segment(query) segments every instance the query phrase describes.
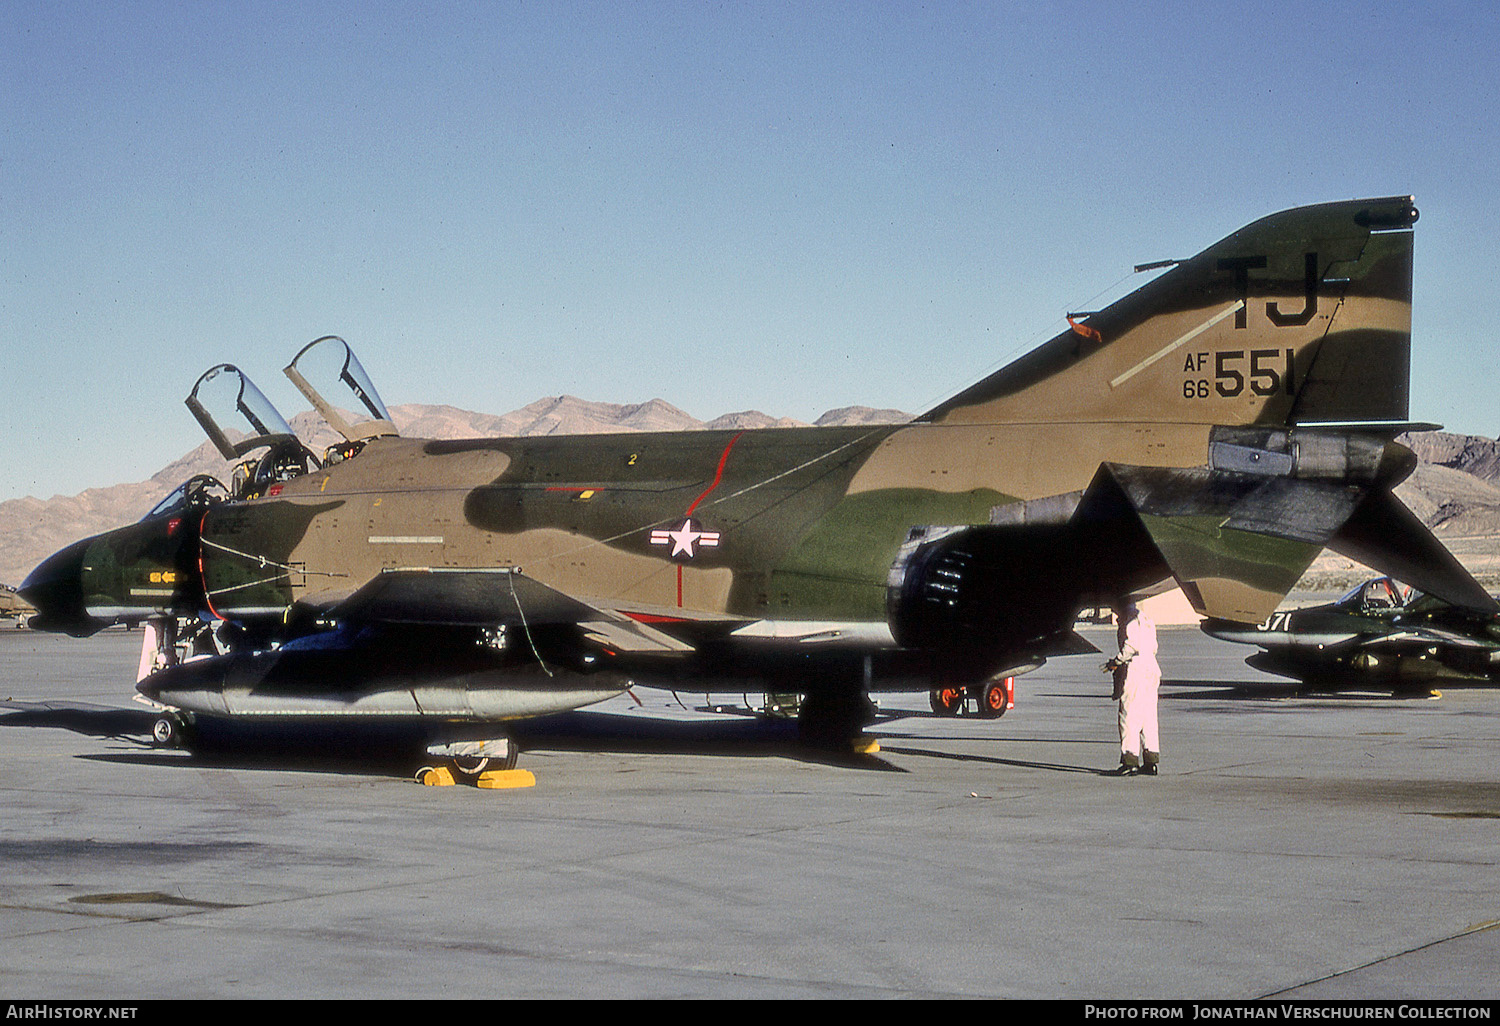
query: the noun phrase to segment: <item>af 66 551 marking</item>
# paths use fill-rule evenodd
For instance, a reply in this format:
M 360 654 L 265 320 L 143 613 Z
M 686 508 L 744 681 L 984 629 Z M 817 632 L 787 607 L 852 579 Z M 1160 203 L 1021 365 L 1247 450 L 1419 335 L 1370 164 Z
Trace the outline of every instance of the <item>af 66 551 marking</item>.
M 1213 352 L 1203 351 L 1187 354 L 1184 369 L 1183 398 L 1188 399 L 1208 399 L 1215 395 L 1226 398 L 1238 397 L 1248 388 L 1255 396 L 1267 397 L 1279 394 L 1291 395 L 1295 393 L 1294 349 L 1282 349 L 1223 350 Z M 1212 378 L 1190 376 L 1209 370 L 1211 355 Z

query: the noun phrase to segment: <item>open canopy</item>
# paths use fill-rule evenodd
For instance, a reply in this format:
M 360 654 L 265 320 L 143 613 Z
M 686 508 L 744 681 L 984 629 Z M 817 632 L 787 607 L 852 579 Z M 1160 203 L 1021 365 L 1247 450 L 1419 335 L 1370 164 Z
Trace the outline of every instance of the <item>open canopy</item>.
M 198 380 L 185 402 L 218 450 L 227 460 L 236 460 L 257 448 L 297 440 L 294 432 L 280 413 L 239 369 L 229 364 L 221 364 L 204 373 Z
M 326 336 L 306 345 L 283 371 L 330 425 L 350 442 L 397 433 L 390 414 L 358 360 L 343 339 L 336 336 Z

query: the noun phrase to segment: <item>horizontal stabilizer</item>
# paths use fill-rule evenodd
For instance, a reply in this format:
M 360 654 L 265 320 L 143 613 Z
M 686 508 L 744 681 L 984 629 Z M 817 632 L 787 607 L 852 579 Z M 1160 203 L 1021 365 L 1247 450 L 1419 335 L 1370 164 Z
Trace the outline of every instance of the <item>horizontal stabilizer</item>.
M 1351 514 L 1358 496 L 1333 483 L 1232 473 L 1203 467 L 1177 469 L 1102 465 L 1074 517 L 1080 524 L 1103 517 L 1119 518 L 1128 509 L 1196 610 L 1204 615 L 1245 622 L 1259 622 L 1274 611 L 1334 533 Z
M 1305 454 L 1299 447 L 1296 459 L 1259 461 L 1258 473 L 1204 467 L 1172 468 L 1101 464 L 1085 492 L 1011 504 L 992 511 L 992 524 L 968 527 L 927 527 L 914 530 L 891 572 L 887 606 L 893 633 L 901 644 L 930 647 L 963 645 L 966 639 L 1002 640 L 1008 651 L 1042 656 L 1063 654 L 1074 615 L 1084 606 L 1149 594 L 1174 578 L 1200 614 L 1245 623 L 1259 623 L 1269 616 L 1354 512 L 1367 485 L 1349 483 L 1342 455 L 1331 469 L 1298 464 Z M 1016 601 L 1017 582 L 1028 582 L 1025 601 Z M 1382 467 L 1377 448 L 1371 457 L 1371 468 Z
M 1425 593 L 1455 605 L 1488 611 L 1500 611 L 1500 606 L 1418 518 L 1388 491 L 1376 490 L 1367 495 L 1327 545 L 1341 554 L 1400 580 Z

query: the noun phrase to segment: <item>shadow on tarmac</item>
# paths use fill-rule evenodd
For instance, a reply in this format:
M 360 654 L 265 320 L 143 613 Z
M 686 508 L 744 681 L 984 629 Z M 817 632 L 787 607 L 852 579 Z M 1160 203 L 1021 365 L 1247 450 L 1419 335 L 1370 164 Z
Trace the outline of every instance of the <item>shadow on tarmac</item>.
M 1081 766 L 960 753 L 935 751 L 928 749 L 906 748 L 882 744 L 882 750 L 889 753 L 944 760 L 1050 771 L 1111 777 L 1114 766 L 1104 769 L 1088 766 Z M 1111 743 L 1110 748 L 1118 747 Z
M 727 714 L 721 719 L 674 720 L 624 714 L 578 710 L 512 724 L 509 734 L 524 750 L 539 749 L 600 753 L 714 755 L 748 757 L 779 757 L 817 764 L 894 772 L 906 772 L 878 757 L 826 750 L 801 742 L 794 719 Z
M 1436 697 L 1431 688 L 1477 686 L 1463 682 L 1404 688 L 1381 687 L 1369 685 L 1325 686 L 1311 685 L 1292 680 L 1280 681 L 1223 681 L 1172 679 L 1162 681 L 1163 689 L 1200 689 L 1196 690 L 1163 690 L 1160 697 L 1164 700 L 1207 699 L 1272 702 L 1293 699 L 1328 701 L 1361 701 L 1380 700 L 1391 701 L 1426 700 Z
M 422 725 L 363 724 L 262 724 L 199 718 L 191 751 L 153 747 L 149 737 L 158 715 L 150 711 L 76 705 L 9 703 L 0 709 L 0 726 L 64 729 L 90 737 L 114 739 L 141 746 L 141 753 L 99 753 L 80 756 L 94 761 L 155 766 L 295 769 L 318 772 L 411 775 L 418 767 L 433 762 L 424 752 L 433 737 Z M 751 758 L 787 758 L 806 763 L 865 770 L 906 772 L 877 756 L 824 749 L 800 741 L 794 720 L 754 716 L 734 716 L 686 721 L 606 712 L 575 711 L 506 724 L 503 731 L 522 751 L 549 750 L 594 753 L 671 754 Z M 482 726 L 464 736 L 483 736 Z
M 0 708 L 14 711 L 0 711 L 0 726 L 21 727 L 38 727 L 64 729 L 88 736 L 124 738 L 131 735 L 140 735 L 149 739 L 157 714 L 147 710 L 124 709 L 102 706 L 9 702 L 0 704 Z

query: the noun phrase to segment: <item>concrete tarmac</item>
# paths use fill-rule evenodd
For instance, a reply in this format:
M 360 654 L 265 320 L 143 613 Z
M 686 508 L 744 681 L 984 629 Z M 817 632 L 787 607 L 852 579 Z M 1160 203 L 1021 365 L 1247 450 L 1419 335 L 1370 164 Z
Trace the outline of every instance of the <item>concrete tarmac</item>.
M 86 642 L 10 629 L 0 632 L 0 990 L 6 1000 L 204 998 L 629 998 L 1495 999 L 1500 996 L 1500 690 L 1453 690 L 1432 701 L 1361 695 L 1305 697 L 1241 664 L 1249 650 L 1212 641 L 1191 628 L 1162 629 L 1162 777 L 1109 778 L 1119 747 L 1102 656 L 1064 657 L 1017 681 L 1017 707 L 1000 720 L 936 718 L 923 695 L 880 696 L 879 756 L 834 765 L 796 746 L 790 723 L 698 711 L 705 698 L 649 691 L 529 725 L 521 734 L 536 787 L 506 791 L 418 786 L 381 755 L 347 751 L 314 757 L 231 751 L 206 760 L 146 747 L 153 714 L 130 701 L 140 634 L 112 631 Z

